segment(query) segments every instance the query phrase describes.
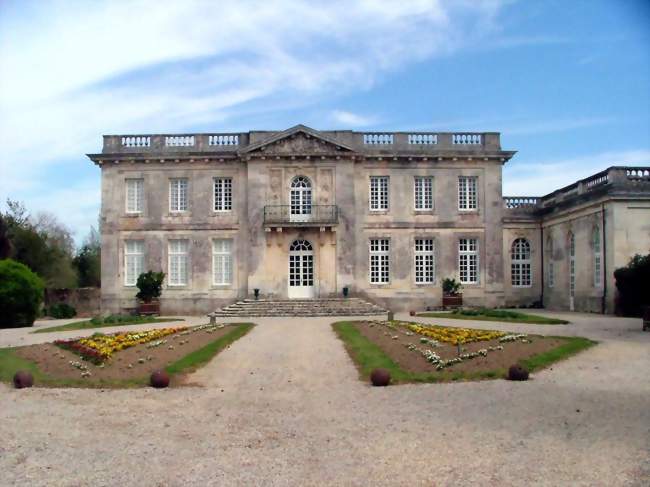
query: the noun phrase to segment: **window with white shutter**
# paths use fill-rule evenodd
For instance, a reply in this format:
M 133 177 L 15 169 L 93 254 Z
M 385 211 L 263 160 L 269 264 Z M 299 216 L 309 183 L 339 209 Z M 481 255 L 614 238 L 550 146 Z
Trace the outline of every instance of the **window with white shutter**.
M 126 179 L 126 212 L 132 214 L 138 214 L 143 212 L 143 199 L 144 179 Z
M 232 178 L 214 178 L 213 182 L 214 196 L 214 211 L 223 212 L 232 210 Z
M 458 180 L 458 207 L 460 211 L 476 210 L 478 207 L 477 196 L 478 178 L 474 176 L 469 177 L 467 176 L 461 176 Z
M 433 177 L 415 177 L 414 182 L 414 191 L 415 209 L 416 211 L 431 210 L 433 209 Z
M 188 208 L 188 182 L 187 178 L 176 178 L 170 180 L 169 203 L 170 201 L 170 212 L 185 212 Z
M 370 252 L 370 283 L 377 284 L 385 284 L 390 282 L 390 243 L 389 239 L 370 239 L 369 248 Z
M 479 282 L 479 270 L 478 239 L 459 239 L 459 274 L 460 282 L 464 284 L 475 284 Z
M 389 176 L 370 176 L 370 211 L 384 211 L 389 209 Z
M 213 242 L 213 250 L 212 254 L 213 258 L 213 285 L 227 285 L 232 284 L 233 280 L 232 239 L 215 239 Z
M 124 243 L 124 280 L 125 286 L 135 286 L 139 275 L 144 272 L 144 242 L 141 240 L 126 240 Z
M 177 240 L 170 240 L 168 248 L 169 269 L 169 286 L 183 286 L 188 284 L 189 246 L 189 241 L 184 239 L 179 239 Z
M 435 282 L 435 264 L 434 241 L 433 239 L 415 239 L 415 282 L 418 284 L 430 284 Z

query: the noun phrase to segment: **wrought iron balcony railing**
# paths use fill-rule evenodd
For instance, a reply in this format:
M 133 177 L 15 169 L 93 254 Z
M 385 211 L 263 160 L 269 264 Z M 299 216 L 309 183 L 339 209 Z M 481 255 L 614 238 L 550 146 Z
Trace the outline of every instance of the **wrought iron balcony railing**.
M 306 226 L 333 225 L 338 223 L 338 207 L 335 205 L 310 205 L 306 206 L 278 205 L 268 205 L 264 207 L 264 225 L 271 225 L 296 226 Z

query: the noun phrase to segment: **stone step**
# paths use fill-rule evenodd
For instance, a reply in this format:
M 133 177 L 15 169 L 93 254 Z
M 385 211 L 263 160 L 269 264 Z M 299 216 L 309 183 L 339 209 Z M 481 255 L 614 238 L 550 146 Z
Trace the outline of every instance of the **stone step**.
M 252 317 L 275 316 L 348 316 L 379 315 L 388 312 L 381 307 L 358 298 L 326 298 L 322 299 L 280 299 L 276 300 L 268 299 L 245 299 L 209 314 L 210 317 Z

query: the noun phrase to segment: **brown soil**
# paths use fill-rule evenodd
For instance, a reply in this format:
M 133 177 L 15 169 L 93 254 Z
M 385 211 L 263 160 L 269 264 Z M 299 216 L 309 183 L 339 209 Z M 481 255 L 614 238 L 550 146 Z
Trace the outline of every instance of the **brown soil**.
M 162 338 L 168 342 L 157 347 L 147 348 L 147 344 L 141 344 L 115 353 L 111 359 L 105 363 L 103 368 L 90 362 L 82 360 L 79 355 L 50 343 L 21 347 L 16 350 L 16 354 L 37 364 L 40 370 L 46 375 L 55 379 L 68 379 L 83 380 L 89 387 L 98 386 L 110 387 L 111 382 L 148 380 L 149 375 L 156 370 L 164 368 L 168 365 L 216 340 L 233 329 L 229 325 L 209 333 L 205 330 L 201 330 L 184 335 L 179 332 Z M 80 362 L 88 367 L 91 376 L 85 378 L 81 377 L 82 371 L 71 365 L 70 361 Z M 182 382 L 182 377 L 173 377 L 172 381 L 177 384 Z M 137 361 L 141 358 L 145 359 L 144 364 Z M 174 346 L 171 351 L 168 346 Z
M 405 334 L 405 329 L 399 326 L 392 328 L 377 324 L 370 326 L 368 322 L 354 323 L 359 332 L 378 346 L 403 370 L 416 373 L 437 373 L 443 375 L 456 372 L 468 373 L 485 372 L 500 369 L 506 369 L 518 361 L 553 349 L 564 343 L 562 339 L 528 335 L 527 339 L 532 343 L 524 343 L 520 341 L 501 343 L 497 340 L 474 342 L 461 345 L 462 352 L 473 352 L 493 346 L 503 346 L 503 350 L 488 351 L 487 357 L 479 356 L 454 364 L 439 371 L 417 351 L 407 349 L 407 344 L 413 344 L 420 349 L 429 348 L 445 360 L 457 357 L 458 353 L 455 345 L 443 344 L 439 347 L 433 348 L 419 342 L 422 335 L 414 333 L 411 337 Z M 397 335 L 398 339 L 392 339 Z

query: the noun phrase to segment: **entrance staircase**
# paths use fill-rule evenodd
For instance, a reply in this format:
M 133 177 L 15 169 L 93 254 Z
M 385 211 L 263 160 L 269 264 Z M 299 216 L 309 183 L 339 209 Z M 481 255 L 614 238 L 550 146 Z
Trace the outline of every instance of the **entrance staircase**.
M 374 315 L 384 315 L 388 312 L 381 307 L 358 298 L 326 298 L 322 299 L 289 299 L 269 300 L 261 299 L 257 300 L 251 299 L 246 299 L 225 307 L 207 315 L 212 318 L 227 317 L 252 317 L 299 316 L 305 317 L 328 316 L 351 316 Z

